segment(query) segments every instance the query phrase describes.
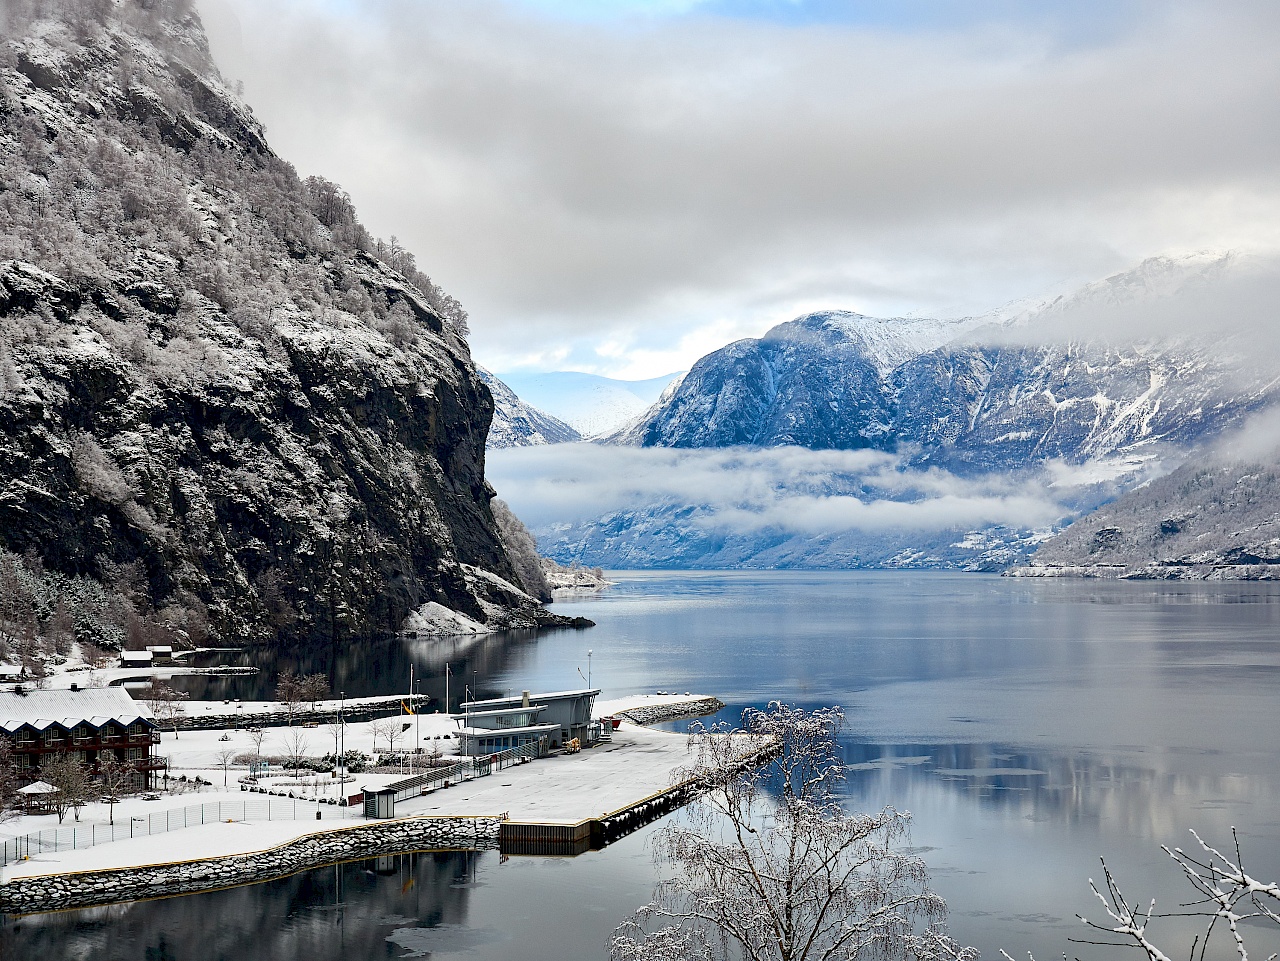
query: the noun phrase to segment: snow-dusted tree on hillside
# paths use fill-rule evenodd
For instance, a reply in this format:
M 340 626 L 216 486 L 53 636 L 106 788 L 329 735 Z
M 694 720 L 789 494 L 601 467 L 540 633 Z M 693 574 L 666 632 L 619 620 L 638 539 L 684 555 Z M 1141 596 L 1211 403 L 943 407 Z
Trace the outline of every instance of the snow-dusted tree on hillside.
M 929 889 L 925 863 L 903 851 L 909 817 L 889 808 L 875 814 L 846 814 L 835 793 L 844 776 L 834 738 L 843 716 L 838 708 L 808 712 L 774 702 L 766 712 L 746 711 L 742 732 L 720 725 L 692 733 L 695 762 L 686 773 L 704 793 L 680 818 L 671 822 L 655 836 L 655 856 L 675 875 L 659 884 L 653 901 L 617 929 L 611 943 L 612 961 L 803 961 L 885 957 L 920 959 L 977 957 L 944 936 L 945 903 Z M 744 757 L 761 749 L 771 756 L 766 763 Z

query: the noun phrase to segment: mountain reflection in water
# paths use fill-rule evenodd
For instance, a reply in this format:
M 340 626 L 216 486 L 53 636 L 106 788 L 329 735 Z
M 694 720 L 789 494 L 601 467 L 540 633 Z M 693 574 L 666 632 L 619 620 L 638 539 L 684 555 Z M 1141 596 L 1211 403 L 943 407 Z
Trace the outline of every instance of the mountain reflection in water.
M 1189 844 L 1189 828 L 1222 845 L 1236 825 L 1251 868 L 1267 880 L 1280 879 L 1280 732 L 1273 723 L 1280 700 L 1280 584 L 1041 581 L 914 572 L 628 572 L 606 595 L 559 604 L 558 610 L 596 620 L 593 630 L 449 640 L 387 641 L 337 658 L 338 687 L 351 695 L 406 691 L 410 662 L 428 694 L 443 696 L 443 663 L 453 664 L 455 699 L 464 676 L 486 694 L 578 687 L 589 670 L 607 697 L 656 689 L 714 694 L 726 702 L 725 721 L 774 698 L 805 706 L 843 705 L 850 806 L 869 810 L 890 805 L 913 813 L 912 844 L 926 857 L 935 886 L 951 905 L 953 934 L 993 958 L 1002 947 L 1015 956 L 1109 958 L 1118 954 L 1069 942 L 1086 933 L 1075 914 L 1097 914 L 1087 884 L 1104 854 L 1131 897 L 1175 910 L 1191 893 L 1159 846 Z M 92 912 L 73 912 L 0 924 L 0 959 L 123 961 L 465 957 L 468 961 L 602 959 L 611 928 L 650 896 L 657 871 L 645 846 L 652 825 L 608 848 L 573 860 L 448 854 L 403 858 L 391 875 L 363 862 L 243 889 Z M 270 694 L 277 669 L 328 670 L 324 663 L 273 655 L 258 678 L 188 679 L 192 692 L 246 698 Z M 1184 956 L 1193 931 L 1189 922 L 1160 920 L 1173 956 Z M 1279 946 L 1266 930 L 1251 933 L 1262 957 Z

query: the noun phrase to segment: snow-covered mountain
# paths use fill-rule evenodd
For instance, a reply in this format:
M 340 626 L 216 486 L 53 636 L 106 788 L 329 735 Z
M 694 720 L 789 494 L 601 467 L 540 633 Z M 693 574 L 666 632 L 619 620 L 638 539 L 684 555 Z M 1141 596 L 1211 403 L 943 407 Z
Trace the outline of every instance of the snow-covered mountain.
M 608 433 L 616 430 L 644 413 L 678 374 L 672 374 L 646 380 L 626 381 L 580 372 L 558 371 L 533 374 L 508 374 L 503 377 L 507 385 L 525 402 L 569 425 L 584 438 Z
M 1230 256 L 1159 259 L 1035 308 L 954 321 L 884 320 L 837 312 L 811 314 L 772 329 L 763 338 L 741 340 L 699 359 L 674 392 L 611 440 L 643 446 L 704 447 L 796 445 L 813 449 L 914 450 L 913 460 L 968 472 L 1014 469 L 1056 457 L 1072 462 L 1133 453 L 1160 443 L 1188 445 L 1227 426 L 1271 400 L 1275 389 L 1268 374 L 1247 374 L 1215 344 L 1180 336 L 1163 340 L 1059 339 L 1062 330 L 1130 304 L 1150 305 L 1213 281 L 1230 267 Z
M 1195 460 L 1080 519 L 1038 548 L 1028 565 L 1014 572 L 1024 576 L 1088 576 L 1148 579 L 1198 579 L 1251 578 L 1280 579 L 1280 464 L 1274 454 L 1265 461 L 1225 461 L 1213 456 Z
M 582 439 L 578 431 L 562 421 L 521 400 L 511 388 L 484 367 L 477 365 L 477 373 L 489 389 L 494 401 L 494 413 L 487 440 L 487 448 L 493 450 L 515 447 L 575 442 Z
M 995 566 L 1015 562 L 1066 521 L 1177 465 L 1229 429 L 1280 400 L 1273 366 L 1247 358 L 1256 328 L 1198 314 L 1202 295 L 1236 276 L 1240 258 L 1230 254 L 1160 257 L 1079 289 L 962 320 L 875 319 L 839 311 L 810 314 L 775 328 L 761 338 L 738 341 L 700 359 L 645 415 L 605 439 L 617 444 L 653 448 L 714 449 L 738 447 L 883 452 L 898 457 L 904 471 L 937 470 L 952 478 L 1011 477 L 1022 483 L 1052 485 L 1055 468 L 1085 479 L 1096 464 L 1111 479 L 1102 487 L 1085 486 L 1062 502 L 1064 516 L 1045 527 L 903 532 L 826 532 L 801 537 L 760 529 L 721 536 L 712 516 L 724 507 L 660 499 L 631 505 L 594 520 L 536 531 L 544 548 L 563 561 L 648 566 Z M 918 491 L 844 490 L 836 478 L 817 498 L 853 496 L 861 502 L 929 496 Z

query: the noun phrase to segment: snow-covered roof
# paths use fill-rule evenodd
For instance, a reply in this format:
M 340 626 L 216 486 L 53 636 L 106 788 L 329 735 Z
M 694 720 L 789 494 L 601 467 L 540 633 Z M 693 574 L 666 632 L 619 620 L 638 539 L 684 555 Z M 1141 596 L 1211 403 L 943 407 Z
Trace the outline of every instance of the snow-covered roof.
M 456 719 L 467 717 L 473 718 L 497 716 L 508 716 L 522 713 L 537 714 L 546 710 L 546 705 L 536 705 L 524 706 L 520 704 L 497 709 L 485 710 L 469 710 L 464 714 L 450 715 Z
M 151 661 L 154 656 L 153 650 L 149 650 L 135 651 L 131 650 L 122 652 L 122 661 Z
M 26 724 L 41 730 L 55 724 L 71 729 L 81 723 L 87 723 L 96 728 L 101 728 L 108 720 L 127 725 L 137 720 L 152 721 L 151 715 L 143 702 L 135 701 L 122 687 L 110 687 L 75 691 L 61 690 L 31 691 L 23 695 L 12 693 L 0 693 L 0 728 L 12 732 Z
M 18 789 L 18 793 L 30 795 L 39 795 L 55 793 L 59 790 L 49 783 L 42 781 L 37 781 Z
M 485 728 L 463 727 L 456 732 L 459 736 L 474 738 L 486 738 L 557 732 L 562 728 L 559 724 L 537 724 L 522 727 L 502 728 Z
M 536 694 L 530 694 L 529 698 L 530 704 L 536 706 L 552 700 L 562 700 L 586 696 L 597 696 L 602 693 L 602 689 L 583 689 L 576 690 Z M 523 695 L 517 695 L 508 697 L 469 702 L 464 702 L 460 707 L 481 708 L 497 708 L 522 704 Z

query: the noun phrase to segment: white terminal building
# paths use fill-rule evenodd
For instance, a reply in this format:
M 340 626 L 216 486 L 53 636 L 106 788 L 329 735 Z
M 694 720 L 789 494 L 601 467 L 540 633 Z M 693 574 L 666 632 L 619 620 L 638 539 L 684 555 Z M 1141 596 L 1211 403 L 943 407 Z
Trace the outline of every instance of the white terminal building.
M 541 744 L 543 751 L 560 748 L 577 738 L 581 747 L 589 747 L 601 739 L 604 724 L 592 718 L 596 697 L 602 692 L 598 688 L 532 695 L 527 690 L 518 696 L 461 703 L 459 713 L 451 715 L 457 724 L 458 753 L 468 756 L 481 756 L 533 744 Z

